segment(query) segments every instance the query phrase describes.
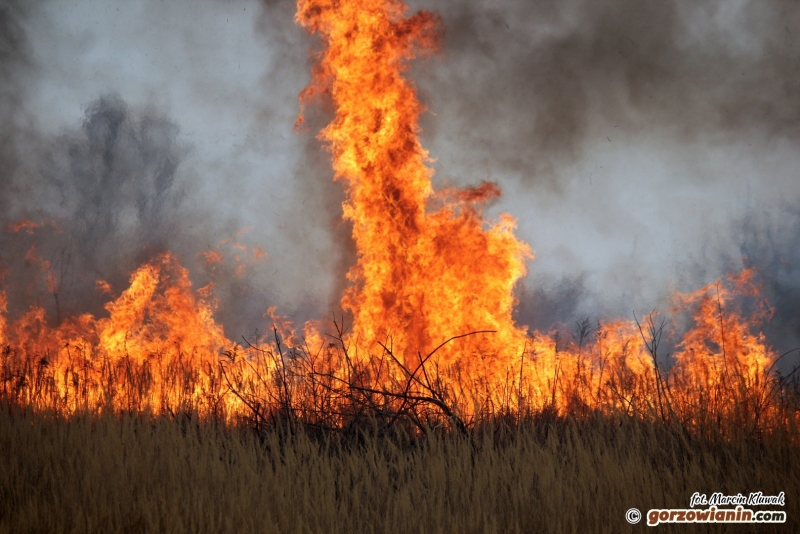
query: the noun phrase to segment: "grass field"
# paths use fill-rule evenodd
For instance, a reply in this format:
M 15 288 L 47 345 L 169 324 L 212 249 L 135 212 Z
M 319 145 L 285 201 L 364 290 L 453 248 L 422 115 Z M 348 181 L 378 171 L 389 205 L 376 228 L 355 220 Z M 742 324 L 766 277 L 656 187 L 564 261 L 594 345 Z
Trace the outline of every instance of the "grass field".
M 800 524 L 795 506 L 800 493 L 799 448 L 786 439 L 748 440 L 691 440 L 682 432 L 633 419 L 602 416 L 579 420 L 540 415 L 523 422 L 483 424 L 467 434 L 434 431 L 422 436 L 380 434 L 366 427 L 348 433 L 279 427 L 258 431 L 180 417 L 47 415 L 4 406 L 0 413 L 0 533 L 156 532 L 171 533 L 327 532 L 336 533 L 631 532 L 646 529 L 645 521 L 631 527 L 624 518 L 628 508 L 687 508 L 693 492 L 786 494 L 787 523 L 780 525 L 678 525 L 683 532 L 796 532 Z M 655 527 L 666 532 L 677 530 L 673 524 Z

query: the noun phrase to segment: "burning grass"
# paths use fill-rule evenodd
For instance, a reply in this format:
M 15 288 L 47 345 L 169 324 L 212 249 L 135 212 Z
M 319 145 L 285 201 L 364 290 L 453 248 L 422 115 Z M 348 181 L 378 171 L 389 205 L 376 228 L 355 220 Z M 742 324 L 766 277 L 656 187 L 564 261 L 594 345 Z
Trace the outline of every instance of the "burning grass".
M 169 254 L 134 274 L 130 288 L 107 306 L 109 317 L 98 319 L 86 315 L 49 328 L 41 309 L 34 308 L 19 320 L 5 325 L 5 339 L 0 356 L 0 400 L 14 407 L 61 414 L 140 413 L 156 415 L 196 414 L 202 419 L 238 425 L 245 423 L 259 431 L 284 420 L 324 429 L 344 429 L 368 419 L 388 430 L 399 427 L 418 434 L 441 425 L 464 433 L 497 416 L 522 418 L 542 410 L 581 418 L 594 413 L 628 416 L 677 428 L 689 436 L 733 439 L 780 435 L 798 443 L 798 374 L 780 375 L 777 357 L 754 327 L 769 309 L 758 297 L 750 271 L 677 297 L 675 315 L 688 317 L 689 327 L 676 344 L 677 353 L 671 360 L 660 352 L 668 323 L 652 313 L 639 321 L 600 322 L 594 329 L 582 322 L 572 337 L 533 332 L 519 354 L 468 353 L 455 360 L 441 357 L 441 349 L 473 337 L 491 338 L 493 331 L 478 331 L 447 339 L 425 355 L 417 351 L 416 360 L 396 353 L 390 338 L 377 343 L 380 352 L 366 352 L 340 321 L 333 321 L 330 336 L 315 332 L 311 340 L 301 338 L 277 316 L 270 336 L 254 337 L 242 345 L 230 343 L 213 321 L 211 305 L 191 291 L 186 272 Z M 743 306 L 756 310 L 744 315 Z
M 193 290 L 188 271 L 170 251 L 152 257 L 131 274 L 129 287 L 111 298 L 112 287 L 103 280 L 91 281 L 108 298 L 102 318 L 87 313 L 61 318 L 58 305 L 61 274 L 38 252 L 36 238 L 46 225 L 26 219 L 9 225 L 6 230 L 32 242 L 24 259 L 31 283 L 56 304 L 56 318 L 48 316 L 39 298 L 27 301 L 15 275 L 13 317 L 8 317 L 8 289 L 0 272 L 0 399 L 9 405 L 62 414 L 139 413 L 158 415 L 197 413 L 202 419 L 249 425 L 260 432 L 280 420 L 326 429 L 343 429 L 368 418 L 382 427 L 423 433 L 439 425 L 464 433 L 502 414 L 521 417 L 544 410 L 579 417 L 595 413 L 634 417 L 705 438 L 740 439 L 775 434 L 797 437 L 798 411 L 791 376 L 781 377 L 774 368 L 779 358 L 757 329 L 771 312 L 761 300 L 751 269 L 675 298 L 675 309 L 689 317 L 687 329 L 666 330 L 677 350 L 671 361 L 661 352 L 667 322 L 653 313 L 632 321 L 601 321 L 594 329 L 582 324 L 574 339 L 549 332 L 532 332 L 513 320 L 514 288 L 525 274 L 532 249 L 514 235 L 515 219 L 506 213 L 493 222 L 483 219 L 484 202 L 500 194 L 497 184 L 433 191 L 428 154 L 419 140 L 419 116 L 423 109 L 413 83 L 404 77 L 411 59 L 435 52 L 441 37 L 440 16 L 424 10 L 410 16 L 402 0 L 298 0 L 296 23 L 319 37 L 310 83 L 300 96 L 302 110 L 319 98 L 331 104 L 336 114 L 319 136 L 332 155 L 334 178 L 345 186 L 344 219 L 352 223 L 356 255 L 341 302 L 349 324 L 310 322 L 297 331 L 272 311 L 271 337 L 248 339 L 244 345 L 228 340 L 216 319 L 212 284 Z M 220 252 L 201 254 L 209 265 L 221 262 Z

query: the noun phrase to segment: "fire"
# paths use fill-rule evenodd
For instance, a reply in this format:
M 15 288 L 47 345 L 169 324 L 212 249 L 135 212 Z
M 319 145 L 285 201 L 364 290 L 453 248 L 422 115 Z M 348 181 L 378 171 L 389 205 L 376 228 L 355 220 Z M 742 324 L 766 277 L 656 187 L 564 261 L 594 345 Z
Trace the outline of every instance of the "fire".
M 321 37 L 325 48 L 314 68 L 311 83 L 301 94 L 301 107 L 322 95 L 334 103 L 335 118 L 320 134 L 331 153 L 335 179 L 345 186 L 344 218 L 352 222 L 357 255 L 341 305 L 352 317 L 351 325 L 336 324 L 337 333 L 331 338 L 320 321 L 306 324 L 302 341 L 294 326 L 269 307 L 272 338 L 246 340 L 244 348 L 228 339 L 214 317 L 213 283 L 193 290 L 188 271 L 172 253 L 161 253 L 132 272 L 128 287 L 112 299 L 114 289 L 102 279 L 95 282 L 98 293 L 109 296 L 104 316 L 78 315 L 53 324 L 42 306 L 32 305 L 19 317 L 8 319 L 9 300 L 0 275 L 0 371 L 2 398 L 40 409 L 55 409 L 70 413 L 86 409 L 164 413 L 186 410 L 217 417 L 247 417 L 261 424 L 269 414 L 301 418 L 318 424 L 340 425 L 368 408 L 375 414 L 411 415 L 418 422 L 444 417 L 461 425 L 495 414 L 551 409 L 561 413 L 603 412 L 662 419 L 706 432 L 711 414 L 729 419 L 734 428 L 762 427 L 778 411 L 771 368 L 777 358 L 756 328 L 772 312 L 760 298 L 752 269 L 675 298 L 673 315 L 690 314 L 690 323 L 672 359 L 658 351 L 663 333 L 673 340 L 680 332 L 654 314 L 642 318 L 581 324 L 575 334 L 531 332 L 513 322 L 514 290 L 533 255 L 529 246 L 514 236 L 515 220 L 506 213 L 491 223 L 483 219 L 484 202 L 502 193 L 495 183 L 433 191 L 428 154 L 420 144 L 418 118 L 423 109 L 412 84 L 402 76 L 410 59 L 437 50 L 439 17 L 424 10 L 410 17 L 400 0 L 298 0 L 297 23 Z M 231 249 L 235 277 L 268 256 L 259 246 L 253 250 L 232 237 L 195 257 L 214 279 L 227 263 L 221 248 Z M 49 292 L 55 296 L 61 280 L 33 244 L 25 258 L 28 269 L 40 269 Z M 24 220 L 6 227 L 8 233 L 33 235 L 42 225 Z
M 171 254 L 165 254 L 139 269 L 132 275 L 130 287 L 116 300 L 105 305 L 111 317 L 97 321 L 100 344 L 106 352 L 120 356 L 128 354 L 139 360 L 159 353 L 172 346 L 182 346 L 213 353 L 231 344 L 223 336 L 221 327 L 213 321 L 213 308 L 206 302 L 197 300 L 189 290 L 191 284 L 188 279 L 188 271 L 179 265 Z
M 96 318 L 89 314 L 69 318 L 54 328 L 49 326 L 44 309 L 34 305 L 17 321 L 6 325 L 4 312 L 0 317 L 0 339 L 6 347 L 4 354 L 4 388 L 36 392 L 38 398 L 26 399 L 30 404 L 69 409 L 103 406 L 110 402 L 112 407 L 163 412 L 180 407 L 185 400 L 195 404 L 200 399 L 218 394 L 222 384 L 214 384 L 221 351 L 232 346 L 213 319 L 213 303 L 198 297 L 192 292 L 187 272 L 170 253 L 165 253 L 136 270 L 131 277 L 130 286 L 116 299 L 106 305 L 108 317 Z M 35 378 L 42 380 L 42 384 L 26 384 L 24 373 L 31 364 L 36 367 Z M 0 299 L 0 311 L 5 312 L 5 294 Z
M 301 98 L 305 103 L 320 94 L 328 95 L 336 107 L 336 117 L 321 133 L 333 156 L 334 177 L 346 186 L 344 217 L 351 221 L 359 258 L 347 277 L 353 283 L 342 298 L 342 307 L 354 315 L 350 337 L 362 357 L 376 356 L 376 340 L 392 346 L 392 351 L 410 366 L 448 338 L 477 331 L 492 331 L 451 342 L 437 353 L 437 362 L 470 367 L 476 353 L 484 354 L 488 372 L 504 370 L 504 357 L 523 351 L 527 330 L 515 326 L 511 316 L 514 304 L 513 287 L 525 273 L 525 259 L 532 257 L 529 247 L 514 237 L 515 220 L 507 214 L 487 227 L 481 216 L 481 202 L 500 192 L 493 184 L 463 191 L 453 190 L 436 195 L 431 187 L 432 170 L 426 166 L 428 155 L 419 142 L 418 118 L 423 109 L 411 84 L 402 75 L 410 58 L 435 50 L 438 42 L 438 16 L 424 11 L 406 18 L 406 6 L 394 0 L 348 1 L 299 1 L 296 20 L 311 32 L 320 33 L 326 47 Z
M 514 286 L 526 273 L 525 261 L 533 257 L 529 247 L 514 236 L 515 220 L 507 213 L 489 225 L 482 219 L 482 202 L 501 193 L 496 185 L 486 183 L 474 188 L 433 191 L 427 153 L 420 144 L 418 118 L 423 109 L 412 84 L 402 77 L 410 59 L 437 49 L 439 17 L 424 10 L 408 17 L 406 5 L 397 0 L 299 0 L 296 22 L 322 38 L 324 49 L 314 66 L 311 84 L 300 94 L 303 106 L 322 95 L 334 104 L 335 118 L 319 135 L 331 151 L 335 178 L 345 185 L 344 217 L 351 221 L 359 258 L 347 277 L 353 283 L 342 297 L 342 307 L 353 315 L 352 327 L 343 341 L 362 361 L 373 362 L 374 371 L 392 369 L 391 361 L 375 366 L 374 361 L 388 358 L 397 362 L 396 375 L 385 380 L 409 379 L 406 390 L 435 391 L 415 378 L 409 370 L 426 363 L 435 368 L 441 390 L 464 404 L 467 417 L 500 406 L 513 409 L 549 405 L 559 410 L 602 409 L 664 415 L 664 402 L 677 418 L 666 396 L 672 390 L 663 381 L 674 381 L 677 397 L 698 399 L 717 384 L 738 377 L 747 391 L 768 381 L 768 366 L 775 358 L 759 336 L 750 332 L 757 318 L 744 319 L 735 311 L 726 310 L 735 292 L 722 291 L 717 283 L 716 314 L 707 297 L 708 287 L 680 299 L 684 308 L 696 306 L 695 323 L 679 346 L 674 375 L 662 376 L 656 347 L 664 327 L 656 328 L 651 314 L 649 333 L 635 320 L 600 324 L 588 344 L 567 342 L 513 324 Z M 736 281 L 735 293 L 753 296 L 752 272 L 746 270 Z M 719 348 L 709 343 L 715 323 L 722 328 Z M 307 331 L 307 339 L 319 340 L 317 325 Z
M 761 323 L 772 315 L 772 311 L 765 301 L 758 302 L 755 310 L 750 318 L 745 318 L 739 313 L 726 313 L 726 309 L 733 304 L 733 297 L 737 295 L 757 297 L 760 289 L 754 282 L 754 270 L 746 269 L 739 274 L 731 276 L 725 285 L 718 281 L 689 294 L 677 294 L 673 297 L 680 305 L 697 307 L 693 318 L 696 326 L 685 335 L 679 345 L 680 350 L 674 355 L 682 367 L 693 369 L 693 378 L 706 386 L 713 386 L 732 380 L 741 380 L 749 384 L 760 379 L 774 359 L 774 353 L 766 346 L 762 333 L 750 334 L 751 325 Z
M 7 232 L 12 233 L 24 232 L 30 235 L 34 233 L 34 230 L 41 227 L 41 224 L 25 219 L 12 223 L 7 226 Z
M 216 249 L 202 252 L 198 255 L 198 262 L 205 264 L 207 273 L 213 276 L 217 275 L 217 269 L 218 265 L 225 263 L 223 248 L 233 249 L 232 258 L 235 265 L 234 270 L 235 276 L 240 279 L 244 277 L 245 271 L 260 261 L 264 261 L 268 259 L 268 255 L 264 252 L 260 246 L 251 249 L 246 245 L 237 241 L 232 238 L 228 238 L 221 241 L 218 245 Z M 252 228 L 247 227 L 237 231 L 237 236 L 241 236 Z
M 772 310 L 766 302 L 758 297 L 760 289 L 754 280 L 754 270 L 746 269 L 739 274 L 706 286 L 690 294 L 678 294 L 673 297 L 680 307 L 695 307 L 693 318 L 695 326 L 683 336 L 676 354 L 676 383 L 680 385 L 680 402 L 690 408 L 692 404 L 703 403 L 708 411 L 731 418 L 741 416 L 740 410 L 756 413 L 764 408 L 770 387 L 769 370 L 778 357 L 766 343 L 762 333 L 752 333 L 751 329 L 771 317 Z M 734 298 L 743 296 L 756 298 L 754 309 L 747 318 Z

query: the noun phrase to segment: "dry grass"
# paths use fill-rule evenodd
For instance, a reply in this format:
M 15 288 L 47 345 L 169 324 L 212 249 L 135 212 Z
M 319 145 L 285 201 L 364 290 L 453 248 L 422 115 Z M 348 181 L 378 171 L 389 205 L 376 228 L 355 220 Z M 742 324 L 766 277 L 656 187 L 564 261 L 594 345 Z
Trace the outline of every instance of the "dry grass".
M 797 531 L 799 514 L 791 512 L 800 497 L 800 470 L 796 461 L 798 449 L 790 440 L 754 441 L 694 441 L 658 425 L 625 418 L 598 417 L 584 422 L 540 415 L 517 426 L 489 422 L 465 434 L 432 432 L 423 437 L 382 435 L 365 429 L 347 434 L 331 431 L 319 433 L 275 427 L 259 432 L 200 422 L 190 417 L 172 418 L 122 415 L 62 417 L 6 407 L 0 409 L 0 533 L 157 532 L 261 533 L 280 532 L 370 533 L 573 532 L 624 532 L 648 528 L 643 525 L 629 526 L 623 517 L 627 508 L 687 507 L 692 493 L 763 491 L 766 495 L 786 492 L 788 523 L 777 528 L 760 524 L 728 530 L 760 532 Z M 691 525 L 692 532 L 727 531 L 723 525 Z

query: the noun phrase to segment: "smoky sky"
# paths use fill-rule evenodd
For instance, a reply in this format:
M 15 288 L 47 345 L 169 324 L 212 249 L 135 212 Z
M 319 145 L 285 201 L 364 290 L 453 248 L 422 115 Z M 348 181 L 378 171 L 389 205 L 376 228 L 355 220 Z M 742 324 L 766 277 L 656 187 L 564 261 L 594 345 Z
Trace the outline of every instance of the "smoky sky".
M 657 307 L 669 290 L 688 290 L 753 262 L 766 271 L 777 269 L 766 257 L 777 257 L 779 246 L 792 247 L 792 237 L 767 244 L 741 232 L 741 222 L 797 204 L 800 194 L 796 153 L 800 131 L 800 7 L 797 1 L 754 2 L 620 1 L 441 2 L 416 2 L 414 6 L 439 11 L 444 21 L 444 45 L 440 56 L 416 66 L 413 73 L 430 112 L 423 117 L 423 140 L 431 150 L 440 179 L 465 182 L 479 178 L 497 179 L 509 194 L 500 207 L 520 219 L 520 232 L 537 251 L 517 318 L 530 324 L 576 320 L 604 308 L 626 316 Z M 797 292 L 788 291 L 775 320 L 797 321 Z M 770 283 L 797 285 L 796 269 Z M 797 235 L 797 227 L 785 229 L 789 236 Z
M 797 223 L 800 166 L 800 2 L 785 0 L 747 1 L 522 0 L 474 1 L 414 0 L 410 8 L 439 11 L 443 22 L 442 51 L 413 63 L 409 72 L 428 111 L 420 118 L 422 142 L 431 154 L 435 186 L 496 181 L 505 194 L 487 213 L 489 220 L 504 210 L 518 219 L 517 235 L 531 245 L 536 257 L 519 292 L 518 322 L 537 327 L 662 308 L 669 291 L 692 289 L 750 263 L 765 271 L 765 292 L 776 301 L 775 335 L 783 345 L 797 342 L 798 290 Z M 4 234 L 0 240 L 4 268 L 19 267 L 31 245 L 38 244 L 41 256 L 71 272 L 72 301 L 65 287 L 60 308 L 99 307 L 103 299 L 89 291 L 91 278 L 104 277 L 118 290 L 136 265 L 161 250 L 173 250 L 190 270 L 197 285 L 214 280 L 220 301 L 218 316 L 233 339 L 263 324 L 263 312 L 272 305 L 299 322 L 335 311 L 348 267 L 356 260 L 349 227 L 341 222 L 342 186 L 332 181 L 329 156 L 314 135 L 331 117 L 325 106 L 310 109 L 307 133 L 291 131 L 299 109 L 296 96 L 310 79 L 310 58 L 320 43 L 293 23 L 293 1 L 222 0 L 113 2 L 0 1 L 0 132 L 0 218 L 3 226 L 21 219 L 58 221 L 64 234 Z M 266 252 L 269 257 L 249 263 L 242 276 L 235 276 L 237 245 Z M 208 250 L 221 250 L 226 261 L 211 268 L 197 259 Z M 16 285 L 19 293 L 32 285 L 26 280 Z
M 97 291 L 95 280 L 105 280 L 118 295 L 135 267 L 170 249 L 191 272 L 196 287 L 213 281 L 219 304 L 217 316 L 233 340 L 264 326 L 263 315 L 271 305 L 283 304 L 282 313 L 292 316 L 301 310 L 300 321 L 325 309 L 333 293 L 330 273 L 314 276 L 324 269 L 346 273 L 343 256 L 352 254 L 345 227 L 335 221 L 343 195 L 328 177 L 329 159 L 312 136 L 294 136 L 291 129 L 297 112 L 296 95 L 302 85 L 308 51 L 302 31 L 293 32 L 293 7 L 285 3 L 262 6 L 254 2 L 185 2 L 163 3 L 143 1 L 118 6 L 55 2 L 3 4 L 2 78 L 3 148 L 0 253 L 12 316 L 34 303 L 45 307 L 53 322 L 73 313 L 101 313 L 108 296 Z M 48 289 L 42 266 L 46 263 L 56 275 L 57 287 Z M 10 225 L 25 218 L 40 226 L 13 231 Z M 205 252 L 221 252 L 221 261 L 206 264 Z M 197 7 L 196 17 L 185 16 Z
M 35 155 L 36 165 L 17 174 L 12 172 L 4 176 L 4 196 L 14 201 L 13 218 L 4 213 L 4 231 L 0 238 L 3 250 L 3 260 L 10 272 L 12 303 L 25 305 L 30 299 L 53 310 L 55 316 L 97 311 L 100 304 L 95 288 L 95 280 L 103 280 L 118 288 L 123 288 L 131 271 L 157 253 L 167 250 L 176 226 L 175 219 L 183 188 L 173 183 L 185 151 L 176 140 L 178 130 L 175 124 L 151 111 L 139 114 L 129 109 L 119 97 L 107 95 L 99 98 L 87 108 L 83 124 L 53 139 L 41 140 Z M 48 297 L 37 295 L 35 282 L 47 269 L 42 270 L 42 262 L 49 262 L 57 280 Z M 8 225 L 24 219 L 36 225 L 14 230 Z
M 27 44 L 24 31 L 18 21 L 24 12 L 24 2 L 7 2 L 0 5 L 0 121 L 3 125 L 0 130 L 0 164 L 3 170 L 3 179 L 0 183 L 0 206 L 2 213 L 7 213 L 10 208 L 10 193 L 5 190 L 9 187 L 9 177 L 15 170 L 19 163 L 14 147 L 15 142 L 24 135 L 25 131 L 18 122 L 18 110 L 23 99 L 24 79 L 30 67 L 27 56 Z
M 787 0 L 760 2 L 678 1 L 642 2 L 637 0 L 488 2 L 444 2 L 434 0 L 417 4 L 442 12 L 446 42 L 441 63 L 423 69 L 420 84 L 436 115 L 425 122 L 428 130 L 457 136 L 465 151 L 459 155 L 466 166 L 489 160 L 496 171 L 504 168 L 526 181 L 558 187 L 556 168 L 579 156 L 595 124 L 605 124 L 634 133 L 656 130 L 678 142 L 711 141 L 723 144 L 745 134 L 762 141 L 779 138 L 797 139 L 800 132 L 800 9 L 797 1 Z

